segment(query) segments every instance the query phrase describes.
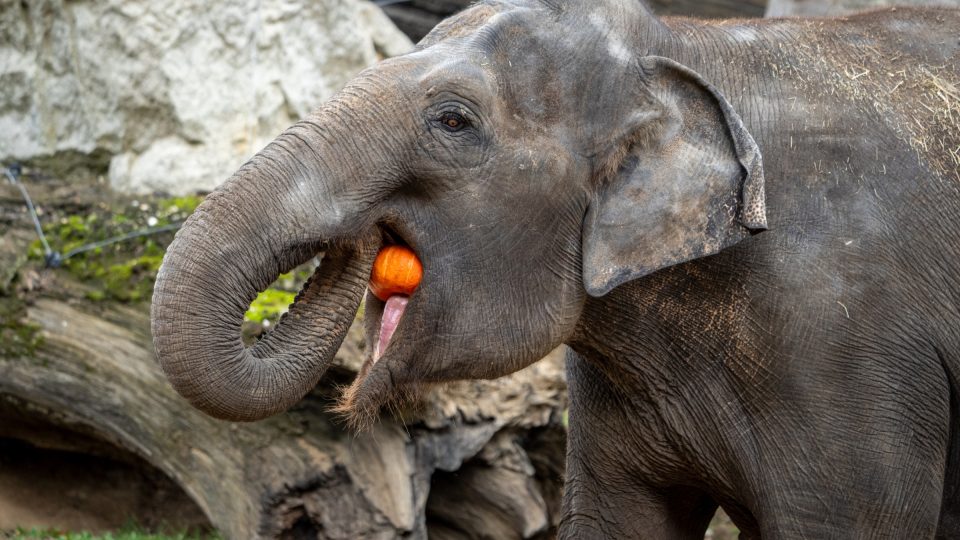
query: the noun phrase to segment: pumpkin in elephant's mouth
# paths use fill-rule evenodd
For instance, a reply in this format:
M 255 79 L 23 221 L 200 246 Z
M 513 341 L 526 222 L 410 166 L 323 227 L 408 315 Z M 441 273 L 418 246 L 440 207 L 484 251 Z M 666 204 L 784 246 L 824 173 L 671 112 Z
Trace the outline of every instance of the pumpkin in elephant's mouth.
M 418 257 L 410 248 L 400 245 L 389 245 L 381 249 L 374 262 L 369 283 L 370 291 L 381 300 L 387 302 L 391 296 L 398 294 L 408 296 L 412 294 L 419 284 L 423 273 L 422 265 Z
M 415 291 L 421 280 L 423 272 L 422 265 L 415 253 L 408 247 L 400 245 L 385 246 L 377 255 L 371 273 L 369 289 L 377 298 L 385 302 L 378 341 L 373 358 L 375 363 L 385 350 L 402 316 L 407 304 L 409 295 Z

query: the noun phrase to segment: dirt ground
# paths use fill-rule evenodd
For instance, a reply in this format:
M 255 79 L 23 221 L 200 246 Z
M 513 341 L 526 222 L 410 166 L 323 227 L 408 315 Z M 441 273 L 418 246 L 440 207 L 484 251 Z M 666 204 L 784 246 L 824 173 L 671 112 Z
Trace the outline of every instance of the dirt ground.
M 42 449 L 14 439 L 0 439 L 0 531 L 17 528 L 54 528 L 60 530 L 101 532 L 119 529 L 134 523 L 148 530 L 175 531 L 209 529 L 209 522 L 194 502 L 166 476 L 136 458 L 126 461 L 66 451 Z

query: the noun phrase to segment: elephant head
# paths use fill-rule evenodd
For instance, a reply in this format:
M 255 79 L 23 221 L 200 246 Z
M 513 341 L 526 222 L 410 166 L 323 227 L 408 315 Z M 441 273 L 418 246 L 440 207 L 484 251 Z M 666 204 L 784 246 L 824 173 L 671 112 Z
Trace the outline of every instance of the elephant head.
M 659 55 L 656 43 L 669 32 L 637 2 L 560 3 L 530 0 L 481 3 L 440 25 L 409 54 L 384 61 L 364 72 L 323 108 L 288 129 L 204 201 L 178 234 L 167 253 L 156 284 L 152 314 L 155 345 L 162 367 L 176 389 L 197 407 L 225 420 L 254 420 L 286 409 L 311 389 L 333 357 L 360 303 L 375 253 L 383 243 L 404 243 L 421 258 L 425 274 L 382 357 L 368 359 L 340 406 L 357 421 L 368 418 L 386 404 L 409 395 L 424 383 L 501 376 L 529 365 L 569 337 L 576 328 L 587 296 L 603 296 L 611 289 L 665 267 L 717 252 L 765 227 L 762 167 L 756 145 L 725 98 L 693 70 Z M 243 314 L 255 296 L 278 276 L 323 250 L 326 258 L 278 326 L 257 345 L 245 349 L 238 334 Z M 368 294 L 365 313 L 370 351 L 374 351 L 384 303 Z

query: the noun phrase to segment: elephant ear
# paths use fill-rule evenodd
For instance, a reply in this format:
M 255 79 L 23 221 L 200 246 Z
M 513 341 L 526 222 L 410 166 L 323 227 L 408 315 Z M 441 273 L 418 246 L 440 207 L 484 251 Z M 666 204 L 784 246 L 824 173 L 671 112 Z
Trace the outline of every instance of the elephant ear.
M 621 284 L 669 266 L 715 253 L 767 228 L 762 161 L 757 145 L 728 101 L 696 72 L 668 58 L 650 56 L 640 59 L 638 87 L 644 104 L 625 116 L 634 124 L 619 128 L 623 134 L 605 159 L 607 173 L 586 216 L 583 237 L 583 279 L 587 293 L 599 297 Z

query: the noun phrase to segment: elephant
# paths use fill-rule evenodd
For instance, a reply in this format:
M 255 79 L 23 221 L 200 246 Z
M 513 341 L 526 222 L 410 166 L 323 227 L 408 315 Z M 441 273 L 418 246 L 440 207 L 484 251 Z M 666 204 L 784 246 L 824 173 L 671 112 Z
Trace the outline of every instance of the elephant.
M 362 301 L 370 356 L 335 408 L 361 430 L 386 409 L 410 402 L 432 385 L 454 380 L 496 378 L 528 366 L 560 344 L 568 344 L 569 428 L 560 538 L 701 538 L 719 505 L 748 538 L 960 538 L 960 90 L 960 10 L 887 9 L 843 18 L 700 21 L 657 17 L 639 0 L 485 0 L 440 24 L 409 53 L 371 66 L 312 114 L 287 129 L 204 200 L 172 241 L 156 280 L 151 326 L 158 359 L 172 386 L 196 407 L 222 420 L 251 421 L 286 410 L 312 389 L 330 362 Z M 386 303 L 365 292 L 374 257 L 387 243 L 408 246 L 423 263 L 423 279 L 401 310 L 389 342 L 379 336 Z M 256 344 L 245 348 L 239 330 L 245 309 L 277 276 L 323 252 L 322 263 L 278 325 Z

